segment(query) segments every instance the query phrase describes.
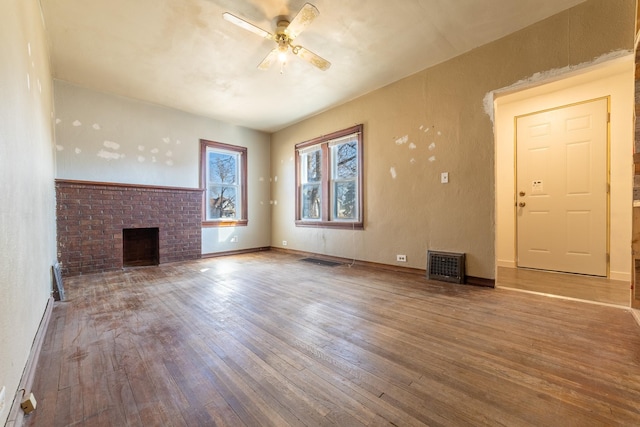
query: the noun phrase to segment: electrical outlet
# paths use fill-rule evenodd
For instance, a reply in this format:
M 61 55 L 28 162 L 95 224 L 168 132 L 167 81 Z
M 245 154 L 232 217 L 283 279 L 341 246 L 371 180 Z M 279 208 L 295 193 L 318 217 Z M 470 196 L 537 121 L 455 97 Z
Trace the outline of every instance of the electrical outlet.
M 2 418 L 3 413 L 5 409 L 5 392 L 6 390 L 4 385 L 0 390 L 0 418 Z
M 232 236 L 230 240 L 231 243 L 237 243 L 238 241 L 238 236 Z
M 449 182 L 449 177 L 448 172 L 442 172 L 441 175 L 441 183 L 445 184 Z
M 283 246 L 287 246 L 287 241 L 285 240 L 283 240 L 282 243 Z
M 407 262 L 407 260 L 406 255 L 402 255 L 398 254 L 397 257 L 397 261 L 400 262 Z

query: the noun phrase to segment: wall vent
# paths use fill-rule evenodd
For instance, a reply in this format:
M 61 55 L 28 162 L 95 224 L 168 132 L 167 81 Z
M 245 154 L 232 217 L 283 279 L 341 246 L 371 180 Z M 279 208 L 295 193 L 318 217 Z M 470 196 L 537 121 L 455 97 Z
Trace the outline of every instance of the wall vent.
M 59 262 L 57 262 L 52 266 L 53 272 L 53 276 L 54 282 L 53 291 L 54 301 L 65 301 L 65 296 L 62 277 L 61 266 Z
M 436 280 L 457 283 L 461 284 L 465 283 L 465 253 L 455 253 L 436 251 L 427 251 L 427 278 L 431 280 Z

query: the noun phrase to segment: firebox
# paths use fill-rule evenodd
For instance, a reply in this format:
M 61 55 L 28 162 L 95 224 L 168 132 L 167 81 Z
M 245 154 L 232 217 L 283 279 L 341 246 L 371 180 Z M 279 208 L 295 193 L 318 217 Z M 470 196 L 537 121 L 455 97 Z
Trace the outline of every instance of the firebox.
M 159 265 L 159 228 L 155 228 L 133 228 L 123 229 L 123 266 L 126 267 L 140 266 Z

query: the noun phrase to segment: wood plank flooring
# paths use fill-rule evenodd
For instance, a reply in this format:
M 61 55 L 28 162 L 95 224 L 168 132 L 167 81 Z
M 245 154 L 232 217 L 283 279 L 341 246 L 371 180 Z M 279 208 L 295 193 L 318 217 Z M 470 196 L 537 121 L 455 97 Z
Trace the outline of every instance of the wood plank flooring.
M 56 303 L 37 370 L 33 392 L 38 400 L 38 409 L 26 418 L 26 426 L 423 426 L 640 426 L 640 330 L 629 310 L 510 291 L 428 281 L 420 275 L 379 271 L 355 266 L 329 267 L 300 262 L 298 256 L 272 251 L 98 274 L 66 279 L 67 301 Z
M 553 295 L 627 307 L 631 305 L 631 294 L 630 283 L 622 281 L 590 276 L 525 269 L 498 267 L 496 286 Z

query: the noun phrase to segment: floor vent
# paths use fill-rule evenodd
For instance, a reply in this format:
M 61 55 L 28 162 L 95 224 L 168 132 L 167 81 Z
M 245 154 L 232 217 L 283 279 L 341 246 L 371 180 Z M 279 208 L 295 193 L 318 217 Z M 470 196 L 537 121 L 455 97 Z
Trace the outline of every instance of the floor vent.
M 461 253 L 456 253 L 433 251 L 428 251 L 427 272 L 427 278 L 431 280 L 436 280 L 457 283 L 465 283 L 465 254 Z
M 341 263 L 322 259 L 314 258 L 304 258 L 300 260 L 304 262 L 309 262 L 315 264 L 326 266 L 333 267 L 341 265 Z

